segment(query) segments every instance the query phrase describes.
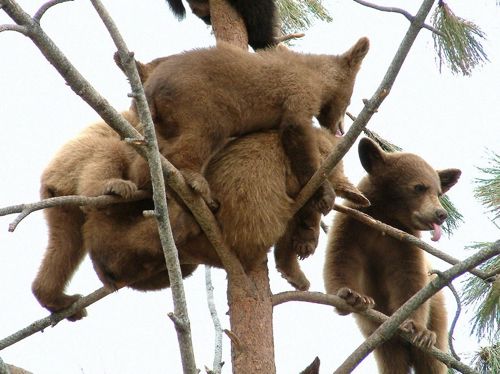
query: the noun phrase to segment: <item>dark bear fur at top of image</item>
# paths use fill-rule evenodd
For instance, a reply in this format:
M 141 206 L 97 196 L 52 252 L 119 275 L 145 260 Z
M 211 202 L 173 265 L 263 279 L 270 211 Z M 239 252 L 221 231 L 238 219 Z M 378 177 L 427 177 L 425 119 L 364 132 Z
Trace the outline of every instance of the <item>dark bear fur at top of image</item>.
M 368 38 L 361 38 L 346 52 L 338 56 L 302 54 L 282 49 L 264 50 L 257 53 L 249 53 L 224 43 L 217 47 L 190 51 L 167 58 L 154 69 L 143 84 L 156 128 L 161 153 L 177 167 L 185 177 L 187 183 L 203 196 L 206 201 L 211 201 L 209 185 L 201 174 L 212 154 L 230 138 L 261 130 L 279 129 L 281 142 L 301 186 L 305 185 L 319 166 L 319 153 L 313 142 L 312 118 L 317 117 L 321 126 L 333 132 L 342 132 L 343 118 L 352 94 L 356 75 L 369 48 Z M 326 183 L 321 186 L 308 203 L 325 214 L 332 209 L 335 195 Z M 132 175 L 131 179 L 141 184 L 148 178 L 142 160 L 138 158 L 137 175 Z
M 225 241 L 238 257 L 246 270 L 266 260 L 269 249 L 281 237 L 281 247 L 275 249 L 276 263 L 279 271 L 295 288 L 308 289 L 309 282 L 299 267 L 297 254 L 291 244 L 294 235 L 301 235 L 302 231 L 308 231 L 308 240 L 312 240 L 311 247 L 316 247 L 319 231 L 320 213 L 316 215 L 311 227 L 286 228 L 296 223 L 289 220 L 292 215 L 293 198 L 301 189 L 290 168 L 289 163 L 280 143 L 278 132 L 272 131 L 252 134 L 233 140 L 214 156 L 206 170 L 206 176 L 212 187 L 215 197 L 222 203 L 216 214 Z M 121 287 L 125 285 L 140 290 L 158 289 L 169 285 L 160 281 L 167 279 L 163 256 L 154 218 L 141 216 L 140 209 L 133 209 L 134 203 L 125 205 L 121 211 L 112 214 L 95 209 L 89 212 L 84 228 L 84 239 L 96 271 L 103 283 L 109 287 Z M 169 200 L 169 209 L 174 233 L 180 229 L 189 228 L 193 231 L 177 244 L 181 265 L 206 264 L 217 267 L 222 266 L 217 254 L 190 214 L 174 200 Z M 343 173 L 342 164 L 338 164 L 328 179 L 338 194 L 361 205 L 369 205 L 368 201 L 347 179 Z M 323 158 L 331 151 L 337 139 L 323 130 L 315 129 L 320 150 Z
M 278 22 L 277 17 L 277 12 L 274 0 L 228 0 L 229 4 L 235 9 L 242 18 L 247 30 L 249 45 L 255 50 L 274 46 L 276 43 L 275 39 Z M 207 24 L 211 24 L 209 0 L 187 0 L 192 12 Z M 175 15 L 180 19 L 184 18 L 186 12 L 182 0 L 167 0 L 168 4 Z
M 362 310 L 373 307 L 377 310 L 390 316 L 413 295 L 429 283 L 431 279 L 428 273 L 430 269 L 423 250 L 388 236 L 344 214 L 338 214 L 330 231 L 324 268 L 324 278 L 326 291 L 341 297 L 355 309 Z M 439 201 L 439 196 L 449 190 L 458 180 L 461 174 L 459 169 L 435 170 L 417 155 L 402 152 L 386 153 L 366 137 L 359 142 L 359 154 L 362 165 L 368 173 L 358 185 L 359 190 L 370 200 L 371 206 L 359 209 L 374 218 L 418 237 L 421 231 L 434 229 L 433 240 L 438 240 L 441 234 L 440 226 L 448 216 Z M 381 373 L 408 373 L 412 367 L 416 374 L 443 374 L 447 372 L 446 366 L 431 356 L 395 337 L 375 349 L 375 357 Z M 418 308 L 402 326 L 413 333 L 419 345 L 427 347 L 434 346 L 442 351 L 447 352 L 447 320 L 443 294 L 439 292 Z M 379 326 L 357 313 L 355 318 L 364 336 L 368 336 Z M 337 310 L 342 315 L 349 311 Z

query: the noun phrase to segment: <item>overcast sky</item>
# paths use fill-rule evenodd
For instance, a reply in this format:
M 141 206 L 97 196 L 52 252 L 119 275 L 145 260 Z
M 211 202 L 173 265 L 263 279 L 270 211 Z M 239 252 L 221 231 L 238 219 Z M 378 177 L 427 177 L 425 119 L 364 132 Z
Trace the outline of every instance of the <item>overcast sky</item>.
M 443 237 L 437 247 L 459 258 L 468 256 L 463 246 L 479 241 L 499 240 L 499 231 L 488 219 L 472 193 L 474 179 L 480 176 L 476 166 L 486 165 L 486 148 L 500 152 L 500 68 L 500 9 L 493 0 L 450 0 L 449 4 L 457 14 L 479 24 L 488 36 L 485 47 L 491 62 L 477 69 L 470 79 L 438 71 L 430 31 L 421 32 L 389 96 L 369 124 L 369 128 L 409 151 L 419 154 L 436 168 L 459 167 L 463 172 L 460 182 L 448 193 L 466 220 L 452 238 Z M 181 373 L 181 367 L 175 331 L 166 314 L 173 310 L 170 291 L 144 293 L 122 290 L 89 307 L 89 317 L 76 323 L 63 322 L 0 352 L 3 360 L 39 374 Z M 0 33 L 0 121 L 2 132 L 0 139 L 0 207 L 38 200 L 39 176 L 58 148 L 87 125 L 98 119 L 96 113 L 67 87 L 63 80 L 28 39 L 18 33 Z M 371 47 L 358 76 L 350 110 L 354 115 L 362 109 L 362 99 L 372 97 L 409 24 L 401 15 L 383 13 L 346 1 L 327 1 L 334 22 L 328 24 L 317 22 L 294 47 L 296 51 L 337 54 L 346 51 L 361 35 L 370 37 Z M 330 373 L 363 341 L 351 317 L 340 317 L 324 306 L 289 303 L 277 307 L 274 312 L 276 366 L 278 373 L 297 373 L 318 356 L 322 359 L 322 373 Z M 89 2 L 78 0 L 57 6 L 43 17 L 42 26 L 83 75 L 120 111 L 129 107 L 128 83 L 113 61 L 114 46 Z M 46 246 L 47 232 L 42 213 L 38 211 L 25 219 L 13 234 L 6 229 L 15 216 L 0 217 L 0 339 L 47 315 L 32 295 L 30 288 Z M 164 0 L 111 0 L 104 3 L 120 28 L 129 48 L 143 61 L 215 43 L 210 31 L 202 22 L 190 15 L 181 23 L 174 18 Z M 197 367 L 211 366 L 213 353 L 213 330 L 206 303 L 203 267 L 185 282 Z M 323 291 L 322 272 L 325 240 L 323 236 L 316 254 L 302 263 L 314 291 Z M 87 259 L 71 283 L 68 292 L 87 294 L 101 286 Z M 213 272 L 217 305 L 224 328 L 228 328 L 225 275 L 220 269 Z M 477 342 L 469 334 L 468 316 L 462 316 L 454 341 L 458 352 L 469 352 L 477 347 Z M 354 183 L 364 175 L 354 148 L 345 158 L 346 172 Z M 271 287 L 274 293 L 292 289 L 275 270 L 270 256 Z M 374 362 L 370 355 L 354 373 L 374 373 Z M 32 15 L 41 1 L 25 0 L 19 3 Z M 224 358 L 228 363 L 224 372 L 230 372 L 230 347 L 228 339 L 224 337 Z M 414 13 L 421 1 L 405 1 L 406 9 Z M 447 292 L 449 316 L 455 315 L 455 303 Z M 435 268 L 446 269 L 446 264 L 433 260 Z M 0 23 L 10 22 L 0 10 Z M 385 5 L 401 5 L 395 1 L 384 1 Z M 324 220 L 331 223 L 333 213 Z M 429 232 L 422 237 L 429 241 Z

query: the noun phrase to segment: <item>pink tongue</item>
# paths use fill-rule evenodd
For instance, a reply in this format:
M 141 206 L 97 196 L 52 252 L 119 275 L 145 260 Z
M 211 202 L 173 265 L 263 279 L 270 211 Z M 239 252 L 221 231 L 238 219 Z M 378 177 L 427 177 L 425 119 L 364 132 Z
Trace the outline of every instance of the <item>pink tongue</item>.
M 433 233 L 431 239 L 433 241 L 439 241 L 439 240 L 441 236 L 442 232 L 440 225 L 433 223 Z
M 342 137 L 343 135 L 342 131 L 340 129 L 336 131 L 335 136 L 336 137 Z

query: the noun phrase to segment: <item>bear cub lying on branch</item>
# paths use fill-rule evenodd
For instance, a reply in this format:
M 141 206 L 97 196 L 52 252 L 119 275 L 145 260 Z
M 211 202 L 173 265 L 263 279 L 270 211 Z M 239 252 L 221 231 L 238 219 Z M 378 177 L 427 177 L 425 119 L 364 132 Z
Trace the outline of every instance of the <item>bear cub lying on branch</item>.
M 362 61 L 369 49 L 368 38 L 360 38 L 351 49 L 339 56 L 302 54 L 279 48 L 250 53 L 222 42 L 217 48 L 199 49 L 168 57 L 159 63 L 143 84 L 158 136 L 160 152 L 181 171 L 187 183 L 204 197 L 211 207 L 215 206 L 208 183 L 202 175 L 210 157 L 232 137 L 239 136 L 260 130 L 279 129 L 281 143 L 301 187 L 305 185 L 320 165 L 320 159 L 318 149 L 314 142 L 312 118 L 316 116 L 321 126 L 334 133 L 342 131 L 344 115 L 352 94 L 355 80 Z M 335 195 L 329 183 L 324 183 L 307 204 L 306 210 L 316 209 L 326 214 L 333 208 Z M 138 185 L 145 185 L 150 178 L 143 159 L 138 158 L 130 179 Z
M 377 310 L 390 316 L 412 296 L 429 283 L 429 267 L 423 250 L 415 246 L 405 243 L 367 226 L 351 217 L 343 214 L 337 214 L 330 232 L 324 268 L 324 278 L 326 291 L 341 297 L 355 309 L 362 310 L 373 307 Z M 370 140 L 364 137 L 359 144 L 359 154 L 362 165 L 368 174 L 358 185 L 359 190 L 370 200 L 371 206 L 360 209 L 376 219 L 418 237 L 423 230 L 434 230 L 433 240 L 439 240 L 441 233 L 440 226 L 448 216 L 439 201 L 439 196 L 448 191 L 459 179 L 461 172 L 457 169 L 435 170 L 417 155 L 402 152 L 386 153 Z M 414 347 L 395 336 L 375 349 L 375 357 L 381 373 L 408 373 L 412 367 L 416 374 L 448 373 L 444 364 Z M 447 347 L 447 323 L 443 293 L 437 293 L 416 310 L 402 326 L 414 334 L 419 345 L 427 347 L 435 346 L 446 353 Z M 356 313 L 355 318 L 365 338 L 371 335 L 379 325 Z M 339 314 L 348 314 L 348 311 L 338 310 Z

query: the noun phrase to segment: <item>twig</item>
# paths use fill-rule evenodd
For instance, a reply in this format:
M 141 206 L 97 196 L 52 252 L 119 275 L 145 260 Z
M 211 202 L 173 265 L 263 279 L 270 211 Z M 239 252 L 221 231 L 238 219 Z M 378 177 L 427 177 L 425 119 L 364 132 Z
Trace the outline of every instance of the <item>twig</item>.
M 377 5 L 363 0 L 352 0 L 357 3 L 380 11 L 398 13 L 404 16 L 408 21 L 413 22 L 416 17 L 412 15 L 407 11 L 403 9 L 395 7 L 389 7 Z M 424 23 L 422 27 L 429 30 L 438 35 L 443 36 L 443 35 L 440 31 L 429 25 Z
M 0 351 L 16 343 L 25 338 L 45 329 L 50 326 L 54 326 L 62 320 L 74 314 L 78 311 L 92 304 L 115 291 L 103 287 L 78 300 L 68 308 L 62 311 L 50 315 L 42 319 L 35 321 L 28 326 L 5 338 L 0 341 Z
M 33 18 L 36 22 L 40 23 L 40 21 L 42 17 L 45 13 L 47 11 L 52 7 L 59 4 L 65 2 L 72 1 L 74 0 L 51 0 L 42 5 L 39 9 L 34 15 Z
M 461 302 L 460 297 L 457 291 L 451 282 L 447 285 L 450 290 L 455 298 L 457 306 L 455 315 L 450 327 L 448 337 L 448 343 L 451 353 L 456 359 L 460 361 L 461 359 L 456 352 L 454 348 L 453 341 L 453 336 L 455 328 L 461 313 Z M 441 277 L 442 272 L 438 270 L 432 270 L 429 274 L 436 274 Z
M 231 331 L 227 329 L 224 329 L 223 332 L 227 335 L 234 345 L 236 349 L 241 349 L 241 342 L 237 335 L 235 334 Z
M 153 122 L 133 56 L 128 49 L 114 22 L 100 0 L 91 0 L 92 4 L 105 25 L 118 50 L 123 67 L 131 85 L 140 122 L 144 125 L 144 133 L 147 145 L 145 146 L 148 164 L 150 171 L 153 190 L 153 197 L 161 244 L 163 249 L 171 287 L 174 307 L 174 312 L 168 315 L 174 322 L 177 334 L 181 355 L 183 370 L 185 374 L 192 374 L 197 373 L 187 306 L 178 256 L 169 220 L 164 180 L 161 166 L 160 155 Z
M 350 372 L 370 353 L 378 346 L 390 338 L 398 328 L 411 314 L 415 310 L 427 300 L 453 280 L 467 271 L 494 256 L 500 254 L 500 241 L 497 241 L 490 247 L 480 251 L 444 272 L 441 276 L 434 279 L 426 286 L 414 295 L 397 310 L 389 319 L 376 329 L 374 333 L 367 338 L 344 362 L 334 373 L 346 373 Z M 462 371 L 468 373 L 476 373 L 472 371 Z
M 215 345 L 214 352 L 213 369 L 209 371 L 214 374 L 220 374 L 222 369 L 223 364 L 222 359 L 222 329 L 220 321 L 217 312 L 214 300 L 214 288 L 212 283 L 211 274 L 211 269 L 209 265 L 205 265 L 205 279 L 207 298 L 207 302 L 211 317 L 214 325 L 215 337 Z
M 7 31 L 13 31 L 18 32 L 26 36 L 28 35 L 28 31 L 26 27 L 18 25 L 17 25 L 3 24 L 5 25 L 0 25 L 0 32 Z
M 363 316 L 374 322 L 381 324 L 390 319 L 383 313 L 372 309 L 361 312 L 355 310 L 341 298 L 336 295 L 329 295 L 318 292 L 298 291 L 287 291 L 272 296 L 273 306 L 279 305 L 283 303 L 292 301 L 307 302 L 337 307 Z M 452 367 L 464 373 L 474 373 L 471 368 L 457 360 L 450 355 L 434 347 L 429 348 L 417 347 L 421 350 L 433 356 L 440 361 L 444 363 L 449 367 Z M 415 345 L 412 334 L 398 327 L 397 333 L 410 344 Z
M 336 211 L 344 213 L 371 227 L 389 235 L 394 238 L 406 243 L 417 246 L 432 255 L 450 264 L 454 265 L 459 263 L 461 261 L 439 250 L 410 234 L 379 221 L 364 213 L 346 206 L 335 204 L 334 208 Z M 479 269 L 471 269 L 469 272 L 488 282 L 491 278 L 491 275 Z
M 13 232 L 21 221 L 27 216 L 35 211 L 47 208 L 64 205 L 75 206 L 83 206 L 102 207 L 118 203 L 142 200 L 151 197 L 150 193 L 146 191 L 137 191 L 131 198 L 125 199 L 117 196 L 105 195 L 95 197 L 91 197 L 72 195 L 50 198 L 42 200 L 38 202 L 22 204 L 1 208 L 0 209 L 0 216 L 16 213 L 21 213 L 13 222 L 9 224 L 9 232 Z
M 275 38 L 276 43 L 281 43 L 292 39 L 296 39 L 304 37 L 306 35 L 303 33 L 291 33 L 293 34 L 289 34 L 278 37 Z
M 432 7 L 434 0 L 425 0 L 414 18 L 380 84 L 370 100 L 366 102 L 364 107 L 355 120 L 348 131 L 339 143 L 300 192 L 297 197 L 292 211 L 297 212 L 314 193 L 324 181 L 326 177 L 352 146 L 371 118 L 380 106 L 389 93 L 402 66 L 426 18 Z

